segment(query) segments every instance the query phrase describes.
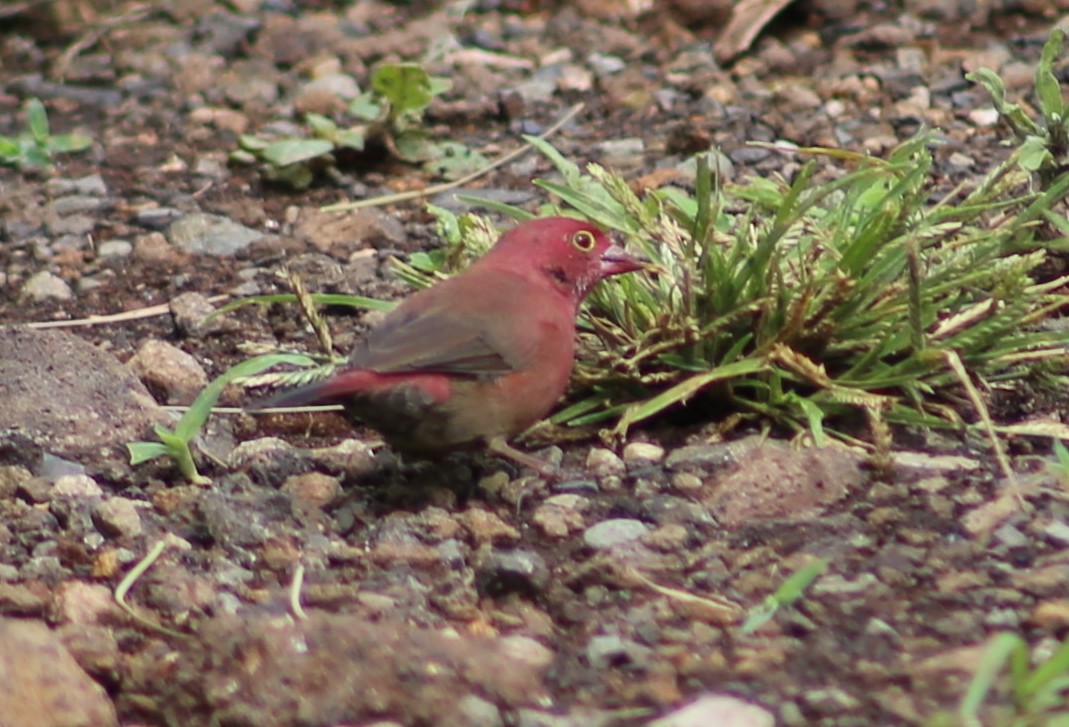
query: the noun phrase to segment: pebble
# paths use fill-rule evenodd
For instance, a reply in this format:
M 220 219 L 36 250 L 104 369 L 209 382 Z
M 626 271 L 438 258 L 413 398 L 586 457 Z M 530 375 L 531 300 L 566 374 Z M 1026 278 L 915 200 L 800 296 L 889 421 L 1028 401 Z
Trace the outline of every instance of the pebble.
M 54 607 L 57 619 L 61 623 L 69 623 L 81 625 L 89 625 L 101 623 L 104 618 L 118 611 L 111 589 L 102 584 L 95 584 L 78 581 L 70 581 L 57 586 Z
M 168 306 L 176 328 L 181 335 L 189 337 L 197 337 L 220 330 L 224 325 L 224 319 L 220 317 L 211 317 L 215 311 L 215 307 L 203 293 L 192 291 L 177 296 L 169 301 Z
M 529 636 L 517 634 L 503 637 L 499 640 L 501 656 L 529 666 L 535 669 L 542 669 L 549 666 L 555 659 L 555 653 L 540 642 Z
M 164 392 L 168 405 L 187 405 L 192 403 L 196 397 L 208 383 L 208 377 L 202 366 L 194 357 L 170 343 L 151 338 L 144 341 L 138 348 L 135 354 L 126 364 L 150 389 Z
M 643 465 L 656 463 L 661 461 L 665 455 L 665 451 L 663 447 L 655 444 L 644 442 L 631 442 L 624 447 L 623 454 L 623 462 L 629 465 Z
M 196 254 L 204 254 L 214 256 L 225 256 L 232 255 L 244 249 L 264 235 L 260 232 L 247 227 L 223 216 L 205 213 L 194 213 L 175 220 L 168 229 L 166 235 L 170 243 L 177 249 Z
M 1069 544 L 1069 524 L 1062 520 L 1059 520 L 1048 523 L 1042 530 L 1042 534 L 1059 546 L 1063 548 Z
M 602 521 L 592 526 L 583 533 L 583 540 L 586 545 L 597 550 L 607 549 L 639 539 L 650 530 L 650 526 L 643 522 L 635 519 L 618 518 Z
M 645 149 L 645 143 L 641 138 L 633 137 L 619 139 L 612 139 L 601 142 L 595 145 L 595 151 L 602 156 L 620 159 L 627 159 L 641 155 Z
M 107 186 L 100 174 L 94 174 L 75 179 L 63 178 L 49 179 L 45 184 L 46 191 L 50 196 L 55 197 L 74 194 L 79 195 L 102 196 L 107 194 Z
M 130 241 L 123 239 L 116 238 L 99 243 L 96 248 L 96 254 L 99 259 L 116 259 L 129 257 L 132 253 L 133 249 L 133 245 Z
M 564 493 L 551 496 L 538 506 L 532 514 L 532 521 L 543 530 L 546 535 L 553 537 L 562 538 L 585 527 L 585 519 L 582 513 L 589 509 L 590 503 L 588 499 L 572 493 Z
M 514 541 L 519 539 L 520 535 L 518 530 L 501 519 L 498 515 L 480 507 L 471 507 L 458 514 L 456 518 L 467 531 L 476 544 L 505 541 Z
M 114 707 L 103 688 L 86 674 L 56 636 L 45 624 L 35 620 L 0 619 L 0 643 L 5 645 L 0 651 L 0 674 L 6 675 L 0 684 L 0 714 L 4 715 L 4 724 L 12 727 L 33 725 L 43 727 L 116 727 L 118 723 Z
M 290 494 L 296 502 L 304 506 L 321 509 L 325 508 L 335 501 L 342 493 L 341 483 L 338 478 L 317 472 L 309 472 L 288 477 L 281 486 L 281 491 Z
M 138 507 L 133 500 L 121 497 L 112 497 L 97 504 L 93 509 L 93 521 L 99 531 L 106 537 L 121 538 L 134 538 L 142 533 L 142 525 Z
M 993 534 L 996 541 L 1007 547 L 1021 547 L 1029 544 L 1031 540 L 1012 523 L 1006 523 L 998 528 Z
M 87 475 L 65 475 L 56 479 L 52 488 L 52 495 L 58 497 L 103 497 L 103 491 L 99 484 L 92 478 Z
M 586 60 L 588 65 L 596 75 L 601 76 L 613 75 L 623 70 L 627 67 L 627 63 L 621 58 L 617 56 L 598 53 L 591 53 Z
M 74 213 L 66 216 L 49 219 L 46 225 L 48 232 L 55 237 L 67 235 L 82 237 L 91 233 L 96 225 L 96 219 L 86 214 Z
M 1000 118 L 999 112 L 993 107 L 984 107 L 971 110 L 967 113 L 967 117 L 976 127 L 987 128 L 995 126 L 998 122 Z
M 497 595 L 513 592 L 521 592 L 530 595 L 536 594 L 544 590 L 549 583 L 550 571 L 541 554 L 528 550 L 514 550 L 506 551 L 494 550 L 477 566 L 476 575 L 478 587 L 481 592 Z
M 625 473 L 626 468 L 622 459 L 612 451 L 608 449 L 595 447 L 590 450 L 586 458 L 585 467 L 590 473 L 597 477 L 603 477 L 609 475 L 621 475 Z
M 672 485 L 675 489 L 683 491 L 694 491 L 699 490 L 705 485 L 701 477 L 689 472 L 679 472 L 673 474 L 671 480 Z
M 467 727 L 503 727 L 505 723 L 498 707 L 492 703 L 473 694 L 469 694 L 461 698 L 456 706 L 456 710 L 451 717 L 451 724 L 463 725 Z
M 109 205 L 105 199 L 96 196 L 80 195 L 67 195 L 55 199 L 49 206 L 50 211 L 62 217 L 82 213 L 99 211 Z
M 73 299 L 74 294 L 72 288 L 60 277 L 48 271 L 41 271 L 30 277 L 24 284 L 20 292 L 20 299 L 33 303 L 38 303 L 50 300 L 67 301 Z
M 714 725 L 721 727 L 775 727 L 775 718 L 772 713 L 760 706 L 730 695 L 709 694 L 700 697 L 692 702 L 648 723 L 647 727 L 707 727 Z
M 617 634 L 594 636 L 588 643 L 586 650 L 587 660 L 591 667 L 597 670 L 603 670 L 615 667 L 632 665 L 640 667 L 649 660 L 650 649 L 632 641 L 624 639 Z

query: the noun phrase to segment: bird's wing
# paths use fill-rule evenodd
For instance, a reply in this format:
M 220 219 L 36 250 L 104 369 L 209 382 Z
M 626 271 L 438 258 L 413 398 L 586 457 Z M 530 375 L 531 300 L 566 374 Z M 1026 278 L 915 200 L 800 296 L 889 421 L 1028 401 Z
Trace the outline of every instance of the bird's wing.
M 500 320 L 509 320 L 509 314 L 487 316 L 486 312 L 501 313 L 490 301 L 481 301 L 483 305 L 475 305 L 445 296 L 434 296 L 423 306 L 402 306 L 384 320 L 351 354 L 349 365 L 354 368 L 368 369 L 382 373 L 452 373 L 476 376 L 495 376 L 509 373 L 524 367 L 532 353 L 527 341 L 501 328 Z M 498 306 L 512 307 L 511 303 L 498 302 Z

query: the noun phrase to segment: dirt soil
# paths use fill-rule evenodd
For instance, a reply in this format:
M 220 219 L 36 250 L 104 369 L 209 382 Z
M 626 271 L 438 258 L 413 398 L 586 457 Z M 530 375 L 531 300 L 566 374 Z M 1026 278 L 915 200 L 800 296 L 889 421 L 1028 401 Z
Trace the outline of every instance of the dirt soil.
M 732 60 L 717 32 L 727 21 L 713 4 L 587 0 L 576 4 L 483 0 L 467 8 L 426 3 L 201 1 L 182 3 L 15 3 L 0 9 L 0 134 L 22 131 L 26 98 L 44 100 L 54 133 L 79 129 L 95 140 L 91 152 L 63 156 L 48 174 L 0 168 L 0 320 L 7 325 L 67 321 L 65 328 L 0 328 L 0 717 L 1 725 L 638 725 L 917 725 L 958 704 L 992 634 L 1019 633 L 1041 659 L 1069 633 L 1069 502 L 1047 465 L 1049 441 L 1010 441 L 1019 489 L 1008 488 L 985 440 L 901 432 L 889 476 L 877 479 L 864 454 L 837 446 L 819 451 L 740 428 L 725 442 L 708 437 L 730 412 L 692 409 L 636 431 L 612 450 L 595 439 L 521 442 L 542 457 L 561 457 L 568 478 L 550 483 L 490 457 L 458 455 L 442 463 L 403 462 L 335 415 L 213 416 L 200 444 L 200 466 L 210 484 L 190 484 L 165 460 L 129 467 L 124 445 L 174 416 L 157 405 L 188 404 L 205 383 L 244 357 L 246 343 L 315 347 L 310 333 L 289 308 L 252 306 L 206 320 L 219 301 L 285 289 L 276 273 L 286 263 L 314 290 L 397 298 L 407 291 L 390 273 L 389 259 L 440 244 L 420 201 L 332 216 L 322 204 L 426 187 L 437 179 L 383 156 L 358 158 L 302 193 L 266 184 L 255 168 L 227 163 L 239 134 L 292 127 L 304 112 L 334 113 L 382 60 L 420 60 L 454 85 L 429 108 L 428 129 L 496 157 L 520 146 L 520 134 L 542 132 L 578 101 L 586 107 L 552 139 L 569 159 L 601 161 L 641 184 L 689 181 L 687 159 L 716 148 L 727 177 L 793 175 L 799 160 L 746 142 L 782 140 L 882 154 L 925 124 L 941 129 L 937 171 L 946 186 L 983 174 L 1007 154 L 988 96 L 962 78 L 966 70 L 991 67 L 1006 79 L 1011 99 L 1025 96 L 1047 31 L 1069 7 L 1065 2 L 811 0 L 788 5 Z M 552 170 L 533 152 L 466 186 L 465 191 L 534 208 L 547 199 L 530 181 Z M 824 559 L 828 567 L 802 598 L 753 630 L 742 624 L 791 574 Z M 1066 416 L 1065 405 L 1013 389 L 993 399 L 1000 421 Z M 341 350 L 375 318 L 329 311 Z M 112 592 L 150 552 L 159 555 L 124 596 L 137 618 L 117 606 Z M 1004 691 L 984 709 L 986 724 L 1008 724 L 1010 702 Z M 137 310 L 141 315 L 72 323 Z M 432 201 L 464 209 L 450 194 Z

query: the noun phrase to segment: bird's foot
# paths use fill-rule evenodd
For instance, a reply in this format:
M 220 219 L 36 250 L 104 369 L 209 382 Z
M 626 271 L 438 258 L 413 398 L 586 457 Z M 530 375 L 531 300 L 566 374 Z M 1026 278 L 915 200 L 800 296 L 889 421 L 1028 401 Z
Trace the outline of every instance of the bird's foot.
M 559 480 L 562 475 L 562 471 L 560 467 L 517 449 L 508 444 L 504 437 L 494 437 L 487 442 L 487 449 L 493 453 L 536 471 L 542 477 L 551 482 Z

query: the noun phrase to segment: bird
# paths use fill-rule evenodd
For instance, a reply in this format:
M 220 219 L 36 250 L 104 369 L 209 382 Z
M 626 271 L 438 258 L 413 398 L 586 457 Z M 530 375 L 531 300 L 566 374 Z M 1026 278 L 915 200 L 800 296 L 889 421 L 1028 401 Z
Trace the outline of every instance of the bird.
M 511 446 L 507 441 L 546 416 L 565 393 L 575 358 L 576 319 L 580 304 L 602 279 L 647 268 L 649 260 L 627 252 L 595 224 L 560 216 L 527 220 L 504 233 L 491 249 L 464 271 L 417 292 L 401 302 L 354 347 L 345 363 L 328 377 L 270 397 L 256 405 L 256 409 L 330 403 L 343 404 L 345 418 L 377 430 L 394 450 L 421 458 L 437 458 L 449 452 L 479 447 L 550 476 L 556 468 Z

